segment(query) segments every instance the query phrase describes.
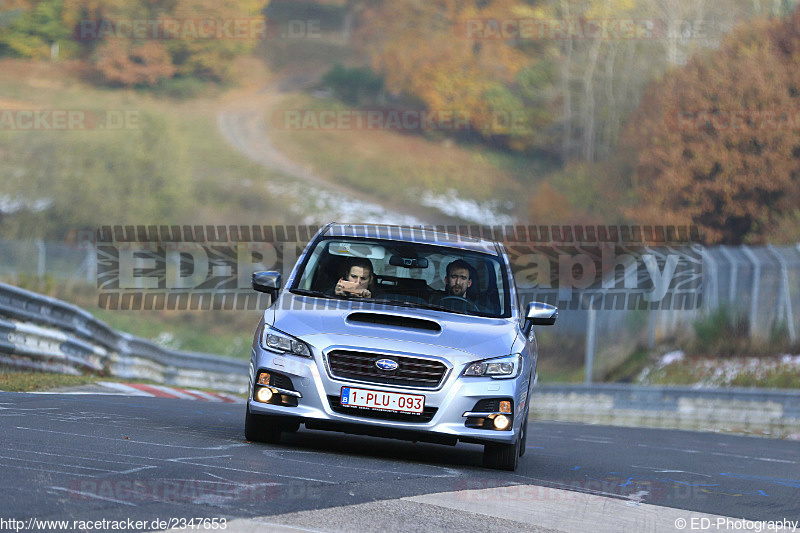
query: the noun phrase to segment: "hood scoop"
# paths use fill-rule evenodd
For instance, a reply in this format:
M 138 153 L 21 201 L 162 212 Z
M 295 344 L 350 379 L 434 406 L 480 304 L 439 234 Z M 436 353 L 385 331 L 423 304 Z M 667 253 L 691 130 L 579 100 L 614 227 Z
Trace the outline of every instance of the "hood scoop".
M 441 325 L 435 321 L 412 317 L 387 314 L 363 312 L 354 312 L 347 316 L 346 322 L 357 325 L 386 326 L 407 329 L 411 329 L 431 333 L 437 333 L 441 332 Z

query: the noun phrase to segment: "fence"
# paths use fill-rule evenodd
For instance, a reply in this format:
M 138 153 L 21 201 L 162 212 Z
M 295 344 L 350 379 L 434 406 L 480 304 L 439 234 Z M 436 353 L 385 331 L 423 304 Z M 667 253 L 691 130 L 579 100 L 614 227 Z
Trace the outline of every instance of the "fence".
M 677 337 L 687 338 L 694 335 L 694 324 L 720 310 L 732 323 L 743 327 L 742 334 L 757 343 L 771 340 L 784 345 L 797 345 L 800 322 L 800 245 L 792 246 L 725 246 L 707 247 L 702 250 L 702 269 L 701 304 L 693 309 L 664 309 L 625 310 L 605 309 L 596 301 L 593 309 L 589 298 L 583 309 L 571 311 L 560 310 L 558 321 L 551 331 L 543 331 L 544 351 L 555 351 L 578 344 L 583 345 L 587 383 L 600 379 L 624 362 L 637 347 L 653 347 L 660 342 Z
M 800 245 L 790 246 L 724 246 L 708 247 L 702 250 L 702 305 L 695 309 L 618 310 L 589 305 L 577 310 L 561 309 L 557 324 L 551 329 L 541 330 L 542 357 L 556 356 L 567 347 L 584 352 L 587 367 L 586 380 L 601 379 L 624 361 L 637 346 L 651 346 L 674 335 L 693 335 L 693 323 L 717 310 L 724 308 L 731 319 L 746 325 L 748 334 L 754 339 L 781 338 L 791 344 L 797 343 L 800 326 Z M 59 280 L 96 283 L 97 271 L 97 252 L 90 246 L 70 246 L 56 243 L 0 241 L 0 275 L 12 278 L 21 274 L 47 276 Z M 288 261 L 282 266 L 286 275 L 292 266 Z

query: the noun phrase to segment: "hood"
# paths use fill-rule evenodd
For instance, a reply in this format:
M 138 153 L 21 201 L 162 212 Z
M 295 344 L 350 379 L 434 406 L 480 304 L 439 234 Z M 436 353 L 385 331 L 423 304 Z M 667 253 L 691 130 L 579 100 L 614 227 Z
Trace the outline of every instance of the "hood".
M 452 354 L 453 359 L 472 360 L 510 355 L 517 334 L 516 320 L 512 319 L 499 319 L 471 316 L 432 310 L 410 308 L 352 300 L 324 299 L 291 294 L 284 292 L 275 305 L 265 312 L 265 321 L 277 329 L 301 339 L 319 349 L 337 346 L 434 355 Z

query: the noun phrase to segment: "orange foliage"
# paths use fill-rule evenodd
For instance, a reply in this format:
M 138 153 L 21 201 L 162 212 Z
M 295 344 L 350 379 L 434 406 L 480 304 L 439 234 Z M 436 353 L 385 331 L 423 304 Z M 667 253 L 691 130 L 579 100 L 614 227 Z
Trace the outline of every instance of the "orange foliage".
M 637 151 L 634 183 L 640 203 L 627 212 L 643 223 L 698 225 L 706 243 L 763 242 L 779 223 L 783 215 L 800 207 L 800 72 L 798 68 L 800 57 L 800 13 L 799 9 L 791 20 L 760 21 L 740 28 L 726 38 L 718 50 L 694 58 L 684 67 L 668 73 L 646 91 L 640 106 L 629 121 L 621 142 Z
M 373 69 L 386 75 L 386 87 L 392 92 L 410 94 L 420 99 L 429 109 L 462 111 L 469 113 L 473 127 L 480 128 L 490 126 L 489 108 L 484 93 L 494 86 L 512 81 L 517 73 L 528 61 L 524 54 L 505 40 L 495 39 L 479 40 L 467 38 L 465 31 L 466 20 L 507 19 L 516 17 L 512 8 L 520 2 L 505 0 L 490 2 L 443 0 L 407 0 L 378 2 L 365 6 L 361 13 L 358 35 L 359 42 Z
M 84 42 L 90 50 L 96 45 L 97 49 L 91 57 L 100 76 L 109 83 L 120 85 L 151 85 L 174 75 L 189 76 L 217 80 L 227 78 L 233 59 L 252 50 L 264 29 L 257 23 L 268 0 L 64 0 L 63 19 L 68 26 L 75 29 L 75 35 L 81 35 L 81 24 L 91 22 L 101 29 L 94 37 Z M 143 36 L 130 35 L 131 21 L 144 22 L 145 31 Z M 164 29 L 170 25 L 173 29 L 171 38 L 165 38 Z M 197 31 L 198 24 L 207 21 L 205 33 Z M 243 31 L 245 36 L 231 33 Z
M 141 44 L 135 44 L 128 40 L 118 39 L 110 39 L 103 43 L 98 51 L 98 57 L 96 68 L 105 81 L 113 85 L 153 85 L 163 78 L 169 78 L 175 73 L 175 68 L 163 43 L 156 41 L 148 41 Z

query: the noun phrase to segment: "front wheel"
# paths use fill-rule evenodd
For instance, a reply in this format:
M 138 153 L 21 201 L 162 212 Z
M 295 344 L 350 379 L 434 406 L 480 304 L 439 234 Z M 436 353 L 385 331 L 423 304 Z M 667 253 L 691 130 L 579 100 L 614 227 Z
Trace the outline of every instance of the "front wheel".
M 488 468 L 511 471 L 515 471 L 518 465 L 521 447 L 522 433 L 521 431 L 513 444 L 484 444 L 483 466 Z
M 245 428 L 245 439 L 252 442 L 275 443 L 279 443 L 281 436 L 281 428 L 277 420 L 273 417 L 266 415 L 260 415 L 251 413 L 248 406 L 246 411 Z
M 527 445 L 528 427 L 528 418 L 529 408 L 526 407 L 525 413 L 521 427 L 521 431 L 522 433 L 520 445 L 519 456 L 522 457 L 525 453 Z

